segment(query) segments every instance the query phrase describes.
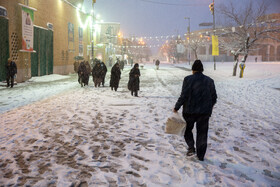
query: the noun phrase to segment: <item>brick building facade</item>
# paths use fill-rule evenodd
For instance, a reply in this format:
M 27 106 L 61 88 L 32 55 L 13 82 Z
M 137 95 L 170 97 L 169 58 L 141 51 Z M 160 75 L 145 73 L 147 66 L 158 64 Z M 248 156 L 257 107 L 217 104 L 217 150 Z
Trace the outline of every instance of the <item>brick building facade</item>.
M 81 25 L 81 22 L 86 22 L 86 20 L 90 15 L 86 14 L 81 11 L 78 12 L 75 5 L 65 1 L 59 0 L 1 0 L 0 5 L 7 10 L 7 17 L 0 16 L 1 25 L 3 21 L 8 24 L 2 25 L 0 32 L 8 31 L 8 35 L 2 35 L 0 39 L 2 44 L 1 43 L 0 81 L 5 80 L 5 65 L 9 56 L 17 63 L 18 70 L 17 79 L 18 82 L 22 82 L 33 76 L 40 76 L 54 73 L 55 74 L 67 74 L 74 72 L 73 65 L 75 56 L 81 56 L 86 60 L 90 60 L 90 54 L 87 47 L 91 45 L 91 32 L 90 27 L 85 27 Z M 35 53 L 25 52 L 21 52 L 22 46 L 22 6 L 30 7 L 37 10 L 34 13 L 34 47 Z M 78 0 L 80 4 L 84 1 Z

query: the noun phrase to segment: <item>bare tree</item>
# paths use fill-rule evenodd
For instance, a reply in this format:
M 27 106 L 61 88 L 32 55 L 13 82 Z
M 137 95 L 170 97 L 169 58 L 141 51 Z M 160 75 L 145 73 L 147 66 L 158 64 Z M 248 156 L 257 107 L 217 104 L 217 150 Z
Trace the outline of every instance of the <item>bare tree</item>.
M 279 25 L 272 25 L 276 21 L 267 19 L 266 15 L 266 11 L 268 7 L 266 1 L 262 1 L 261 3 L 256 5 L 255 1 L 250 0 L 249 4 L 245 5 L 244 8 L 237 8 L 235 4 L 231 2 L 227 5 L 223 4 L 218 8 L 218 12 L 226 17 L 227 25 L 228 28 L 230 26 L 236 28 L 232 31 L 225 34 L 230 38 L 223 41 L 224 45 L 222 45 L 225 49 L 230 50 L 234 56 L 235 60 L 235 64 L 233 70 L 233 76 L 236 76 L 236 71 L 238 64 L 238 59 L 239 55 L 243 55 L 242 63 L 245 63 L 250 51 L 257 45 L 257 41 L 263 39 L 267 38 L 274 39 L 279 41 L 280 40 L 272 36 L 273 33 L 280 33 Z
M 208 36 L 205 37 L 206 36 L 201 35 L 195 35 L 190 38 L 188 38 L 186 42 L 187 42 L 187 45 L 189 45 L 191 49 L 194 52 L 195 58 L 196 61 L 198 58 L 198 49 L 201 47 L 206 46 L 207 41 L 206 37 L 208 38 Z

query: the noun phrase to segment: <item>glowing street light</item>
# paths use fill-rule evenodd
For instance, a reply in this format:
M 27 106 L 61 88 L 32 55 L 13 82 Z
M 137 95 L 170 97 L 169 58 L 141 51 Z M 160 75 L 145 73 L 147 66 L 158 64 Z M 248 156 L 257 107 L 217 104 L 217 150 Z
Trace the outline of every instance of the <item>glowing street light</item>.
M 118 33 L 118 38 L 122 38 L 123 36 L 121 32 Z

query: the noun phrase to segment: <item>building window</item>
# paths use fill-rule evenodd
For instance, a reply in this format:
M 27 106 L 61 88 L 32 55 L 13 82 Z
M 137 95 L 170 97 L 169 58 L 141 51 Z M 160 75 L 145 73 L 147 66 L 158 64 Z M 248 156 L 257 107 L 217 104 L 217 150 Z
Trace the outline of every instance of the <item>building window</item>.
M 28 6 L 29 6 L 29 0 L 24 0 L 24 4 Z

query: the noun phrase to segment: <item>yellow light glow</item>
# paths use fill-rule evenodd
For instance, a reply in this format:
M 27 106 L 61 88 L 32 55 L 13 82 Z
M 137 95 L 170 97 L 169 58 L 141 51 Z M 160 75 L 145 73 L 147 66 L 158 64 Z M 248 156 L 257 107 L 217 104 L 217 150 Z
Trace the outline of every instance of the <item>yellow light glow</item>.
M 118 38 L 122 38 L 123 36 L 121 32 L 118 33 Z
M 91 22 L 92 24 L 92 20 L 91 16 L 88 16 L 85 23 L 83 23 L 81 19 L 79 10 L 78 9 L 76 10 L 77 14 L 79 23 L 82 28 L 85 29 L 87 28 L 88 24 L 92 25 Z

